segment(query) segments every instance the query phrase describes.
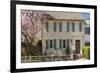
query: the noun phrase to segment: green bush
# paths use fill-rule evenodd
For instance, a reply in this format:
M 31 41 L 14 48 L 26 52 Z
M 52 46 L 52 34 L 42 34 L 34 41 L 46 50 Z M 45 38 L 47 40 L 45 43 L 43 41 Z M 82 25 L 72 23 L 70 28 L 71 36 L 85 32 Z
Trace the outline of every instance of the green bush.
M 83 49 L 83 57 L 88 58 L 86 59 L 90 59 L 90 46 L 84 46 Z
M 69 55 L 70 53 L 70 48 L 66 48 L 66 54 Z

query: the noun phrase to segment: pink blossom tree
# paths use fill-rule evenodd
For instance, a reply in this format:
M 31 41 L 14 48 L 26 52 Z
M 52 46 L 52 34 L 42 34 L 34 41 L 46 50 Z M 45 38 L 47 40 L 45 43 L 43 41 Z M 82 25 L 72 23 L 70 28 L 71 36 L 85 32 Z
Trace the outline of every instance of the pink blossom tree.
M 33 44 L 35 40 L 36 39 L 41 37 L 41 35 L 43 27 L 42 27 L 44 23 L 45 25 L 45 23 L 47 19 L 45 18 L 47 18 L 46 15 L 45 11 L 30 10 L 23 10 L 22 8 L 21 13 L 21 33 L 23 37 L 22 40 L 24 37 L 24 42 L 27 44 L 28 48 L 27 49 L 30 53 L 31 55 L 33 48 L 32 50 L 32 46 L 34 46 L 34 44 Z

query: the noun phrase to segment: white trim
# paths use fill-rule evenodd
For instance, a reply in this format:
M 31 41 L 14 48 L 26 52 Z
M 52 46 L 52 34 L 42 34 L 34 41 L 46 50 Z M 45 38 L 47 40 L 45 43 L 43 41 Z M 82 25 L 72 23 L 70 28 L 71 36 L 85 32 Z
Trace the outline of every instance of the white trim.
M 46 67 L 61 66 L 66 66 L 79 65 L 94 64 L 94 10 L 92 9 L 79 8 L 75 8 L 65 7 L 67 8 L 63 7 L 56 7 L 42 6 L 28 5 L 16 5 L 16 47 L 17 45 L 16 50 L 16 67 L 17 69 L 22 68 L 22 69 L 25 68 L 31 68 Z M 91 18 L 90 22 L 91 26 L 90 24 L 91 31 L 90 29 L 91 32 L 89 33 L 91 34 L 90 37 L 91 35 L 90 40 L 91 44 L 90 49 L 91 49 L 90 56 L 90 60 L 80 61 L 67 61 L 53 62 L 46 62 L 32 63 L 21 63 L 21 52 L 20 54 L 21 50 L 21 43 L 20 45 L 21 37 L 20 39 L 21 35 L 20 33 L 21 29 L 21 25 L 20 22 L 21 24 L 20 16 L 21 16 L 20 12 L 21 14 L 20 10 L 22 9 L 26 9 L 39 10 L 43 10 L 56 11 L 60 11 L 75 12 L 88 12 L 92 15 L 90 15 L 90 20 Z

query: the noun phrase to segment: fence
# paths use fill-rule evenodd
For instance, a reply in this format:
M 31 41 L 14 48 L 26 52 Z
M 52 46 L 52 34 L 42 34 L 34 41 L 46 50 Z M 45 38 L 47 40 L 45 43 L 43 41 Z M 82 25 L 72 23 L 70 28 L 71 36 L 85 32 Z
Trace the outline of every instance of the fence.
M 50 55 L 46 56 L 23 56 L 21 57 L 21 61 L 22 63 L 33 62 L 43 62 L 56 61 L 65 61 L 70 59 L 70 56 L 69 55 L 65 56 L 59 56 Z

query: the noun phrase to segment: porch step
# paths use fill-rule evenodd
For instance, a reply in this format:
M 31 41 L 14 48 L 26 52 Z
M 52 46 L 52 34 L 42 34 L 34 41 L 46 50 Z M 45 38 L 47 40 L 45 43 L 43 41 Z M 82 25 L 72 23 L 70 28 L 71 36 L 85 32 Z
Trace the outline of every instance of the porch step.
M 77 59 L 82 58 L 83 58 L 83 55 L 81 54 L 77 54 L 75 55 Z

